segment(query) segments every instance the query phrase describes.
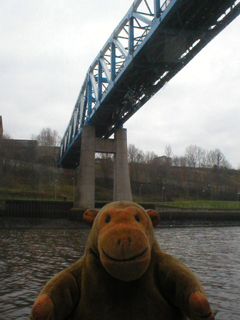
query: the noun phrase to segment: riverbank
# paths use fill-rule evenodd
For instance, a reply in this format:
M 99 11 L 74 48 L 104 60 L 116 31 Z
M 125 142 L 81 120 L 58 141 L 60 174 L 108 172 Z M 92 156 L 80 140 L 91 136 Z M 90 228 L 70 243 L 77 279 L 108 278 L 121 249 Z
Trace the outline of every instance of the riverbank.
M 67 219 L 49 219 L 27 218 L 12 218 L 4 216 L 0 216 L 0 229 L 32 229 L 82 229 L 89 228 L 84 222 L 78 221 L 71 221 Z
M 5 208 L 0 208 L 0 228 L 27 228 L 50 229 L 83 229 L 88 227 L 83 221 L 83 214 L 84 210 L 76 209 L 72 209 L 72 202 L 58 201 L 39 201 L 11 200 L 6 202 Z M 153 206 L 151 207 L 160 213 L 160 222 L 157 228 L 210 227 L 240 226 L 240 210 L 217 210 L 181 209 L 151 205 Z M 145 204 L 146 208 L 150 208 L 150 204 Z M 98 203 L 99 208 L 105 204 Z
M 0 229 L 90 229 L 90 227 L 83 222 L 79 221 L 71 221 L 67 219 L 47 219 L 25 218 L 11 218 L 4 216 L 0 216 Z M 156 228 L 185 228 L 208 227 L 240 227 L 240 221 L 225 221 L 197 220 L 162 220 Z

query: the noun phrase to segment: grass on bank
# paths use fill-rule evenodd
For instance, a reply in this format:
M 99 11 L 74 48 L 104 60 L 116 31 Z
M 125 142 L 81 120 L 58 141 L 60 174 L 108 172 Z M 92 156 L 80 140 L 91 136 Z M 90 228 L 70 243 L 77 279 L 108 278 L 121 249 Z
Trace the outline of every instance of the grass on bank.
M 238 201 L 224 201 L 196 200 L 192 200 L 186 201 L 182 200 L 184 201 L 165 202 L 161 202 L 159 203 L 161 206 L 174 208 L 185 209 L 196 209 L 215 210 L 239 210 L 240 208 L 240 202 Z
M 199 200 L 179 200 L 168 202 L 154 201 L 139 201 L 139 197 L 134 197 L 134 201 L 145 206 L 145 207 L 149 206 L 149 208 L 154 205 L 158 205 L 162 207 L 171 208 L 205 210 L 240 210 L 240 199 L 237 201 Z M 55 199 L 55 194 L 50 190 L 39 192 L 32 190 L 25 190 L 13 189 L 9 190 L 0 188 L 0 201 L 2 204 L 6 200 L 22 200 L 29 201 L 34 200 L 43 201 L 62 201 L 73 202 L 73 192 L 72 188 L 61 193 L 60 192 L 56 194 L 56 200 Z M 101 206 L 112 201 L 112 193 L 103 192 L 102 193 L 103 189 L 99 190 L 96 187 L 96 204 Z

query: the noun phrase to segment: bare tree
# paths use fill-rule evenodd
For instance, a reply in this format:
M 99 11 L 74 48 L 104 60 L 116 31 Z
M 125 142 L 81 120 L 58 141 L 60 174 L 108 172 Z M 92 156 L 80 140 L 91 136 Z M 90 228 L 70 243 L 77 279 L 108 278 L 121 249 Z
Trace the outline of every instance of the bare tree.
M 165 146 L 165 155 L 168 157 L 166 158 L 171 158 L 172 154 L 172 149 L 170 145 L 166 145 L 168 146 Z
M 52 130 L 49 128 L 43 128 L 40 133 L 40 134 L 36 136 L 32 135 L 32 139 L 36 139 L 38 141 L 38 145 L 41 146 L 59 146 L 61 139 L 56 130 Z
M 202 148 L 195 145 L 190 145 L 190 146 L 186 148 L 185 155 L 187 163 L 187 166 L 192 167 L 198 167 L 196 168 L 205 167 L 206 165 L 206 161 L 207 163 L 206 156 L 206 151 Z
M 180 166 L 180 158 L 177 156 L 173 156 L 172 162 L 173 166 Z
M 113 154 L 105 153 L 99 153 L 96 155 L 96 159 L 98 159 L 98 165 L 100 172 L 101 175 L 104 180 L 107 187 L 109 186 L 109 182 L 113 173 Z
M 226 159 L 222 152 L 218 149 L 213 149 L 215 150 L 210 150 L 207 155 L 207 165 L 208 167 L 212 167 L 215 166 L 219 168 L 222 167 L 231 168 L 231 166 L 229 162 Z
M 155 158 L 157 158 L 157 155 L 153 152 L 149 152 L 149 151 L 145 153 L 144 159 L 145 163 L 150 164 L 148 163 L 152 163 Z
M 202 151 L 202 153 L 201 166 L 205 168 L 207 167 L 207 152 L 204 148 Z
M 136 145 L 130 144 L 128 147 L 128 162 L 131 163 L 135 162 L 137 157 L 137 155 L 139 151 L 139 149 L 134 146 Z
M 215 149 L 214 151 L 216 154 L 216 164 L 218 168 L 221 166 L 225 166 L 226 161 L 225 157 L 222 152 L 218 149 Z
M 190 146 L 186 148 L 185 155 L 187 163 L 187 166 L 190 167 L 194 167 L 194 169 L 197 165 L 197 146 L 190 145 Z
M 198 168 L 203 167 L 204 167 L 205 150 L 200 147 L 196 146 L 196 165 Z
M 179 159 L 180 165 L 180 167 L 186 167 L 187 165 L 187 158 L 185 156 L 181 156 Z
M 130 144 L 128 147 L 128 161 L 130 165 L 130 178 L 133 182 L 133 180 L 138 181 L 140 176 L 140 171 L 139 164 L 144 162 L 144 152 L 135 147 L 135 145 Z

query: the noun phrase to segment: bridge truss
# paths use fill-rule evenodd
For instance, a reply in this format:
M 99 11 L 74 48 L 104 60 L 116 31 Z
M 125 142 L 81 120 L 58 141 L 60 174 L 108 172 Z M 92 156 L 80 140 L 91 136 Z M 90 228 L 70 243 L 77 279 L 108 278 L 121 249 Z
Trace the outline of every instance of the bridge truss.
M 109 38 L 89 68 L 78 97 L 70 120 L 61 142 L 59 165 L 68 168 L 74 168 L 78 166 L 80 151 L 82 125 L 95 125 L 96 137 L 107 138 L 113 134 L 115 129 L 120 127 L 175 75 L 200 51 L 240 13 L 240 0 L 168 0 L 164 1 L 158 0 L 135 0 L 131 7 Z

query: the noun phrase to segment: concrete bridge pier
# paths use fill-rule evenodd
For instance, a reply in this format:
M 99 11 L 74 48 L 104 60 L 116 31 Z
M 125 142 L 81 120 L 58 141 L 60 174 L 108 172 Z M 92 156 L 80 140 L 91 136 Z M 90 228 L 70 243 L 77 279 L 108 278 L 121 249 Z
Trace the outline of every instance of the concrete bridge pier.
M 74 205 L 74 209 L 80 209 L 95 208 L 95 152 L 104 153 L 114 153 L 114 180 L 113 201 L 122 201 L 120 200 L 132 201 L 132 197 L 127 158 L 127 129 L 117 128 L 113 139 L 104 139 L 95 137 L 95 126 L 82 126 L 81 143 L 81 147 L 80 162 L 78 170 L 78 176 L 75 194 Z
M 114 146 L 115 151 L 114 156 L 114 184 L 113 197 L 113 201 L 119 201 L 123 200 L 128 201 L 132 201 L 132 195 L 131 191 L 129 171 L 127 157 L 127 130 L 118 128 L 115 133 L 114 140 L 115 141 Z

